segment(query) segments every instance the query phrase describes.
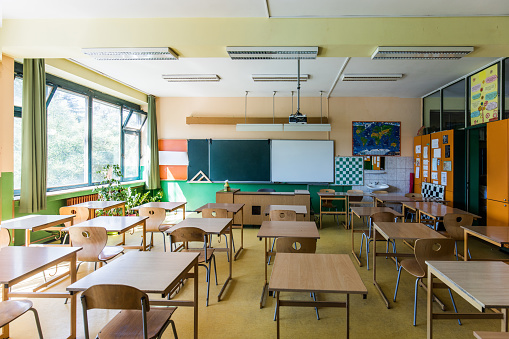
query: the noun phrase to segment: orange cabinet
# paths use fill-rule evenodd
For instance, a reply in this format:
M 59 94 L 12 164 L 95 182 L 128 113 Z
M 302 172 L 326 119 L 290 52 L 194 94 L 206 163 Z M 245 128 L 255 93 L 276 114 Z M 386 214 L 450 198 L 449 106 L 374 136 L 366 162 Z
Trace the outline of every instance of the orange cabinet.
M 508 152 L 509 148 L 508 132 L 509 132 L 509 120 L 499 120 L 501 121 L 491 122 L 487 124 L 487 199 L 503 202 L 509 202 L 509 156 Z M 490 213 L 489 208 L 488 210 L 488 216 Z
M 491 200 L 487 200 L 487 225 L 492 226 L 509 226 L 509 203 Z

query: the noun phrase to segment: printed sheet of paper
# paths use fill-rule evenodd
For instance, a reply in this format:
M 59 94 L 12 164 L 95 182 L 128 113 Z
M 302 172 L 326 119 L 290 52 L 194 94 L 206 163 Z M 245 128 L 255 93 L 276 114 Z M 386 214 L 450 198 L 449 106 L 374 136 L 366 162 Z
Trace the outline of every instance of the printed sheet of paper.
M 419 173 L 420 175 L 420 168 L 418 167 L 416 167 L 415 174 L 415 178 L 419 179 L 420 178 Z
M 421 152 L 421 145 L 416 145 L 415 148 L 415 152 L 416 154 L 420 154 Z
M 437 158 L 433 158 L 432 161 L 432 171 L 438 171 L 438 160 Z
M 447 172 L 441 172 L 441 185 L 442 185 L 446 186 L 447 184 Z
M 426 159 L 428 158 L 428 146 L 424 146 L 423 149 L 423 158 Z
M 441 150 L 439 147 L 438 149 L 434 149 L 433 156 L 435 158 L 441 158 Z
M 431 179 L 434 180 L 438 180 L 438 173 L 436 172 L 432 172 L 431 175 Z
M 432 139 L 432 143 L 431 147 L 434 149 L 439 147 L 439 139 Z

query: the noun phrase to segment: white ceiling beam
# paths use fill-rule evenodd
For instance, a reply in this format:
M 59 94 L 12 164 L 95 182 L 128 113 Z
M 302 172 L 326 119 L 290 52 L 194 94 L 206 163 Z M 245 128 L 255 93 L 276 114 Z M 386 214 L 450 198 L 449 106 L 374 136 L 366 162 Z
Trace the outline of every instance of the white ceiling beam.
M 327 95 L 327 99 L 329 99 L 336 86 L 342 75 L 345 69 L 351 58 L 349 57 L 347 57 L 340 69 L 337 76 L 334 81 Z

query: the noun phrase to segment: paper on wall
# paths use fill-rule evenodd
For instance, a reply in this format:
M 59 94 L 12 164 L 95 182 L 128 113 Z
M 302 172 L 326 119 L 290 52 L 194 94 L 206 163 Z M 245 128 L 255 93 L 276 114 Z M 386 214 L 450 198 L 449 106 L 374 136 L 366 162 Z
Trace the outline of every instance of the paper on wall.
M 441 172 L 441 185 L 442 185 L 446 186 L 447 184 L 447 172 Z
M 431 179 L 434 180 L 438 180 L 438 173 L 436 172 L 432 172 L 431 175 Z
M 423 149 L 423 158 L 427 159 L 428 157 L 428 146 L 424 146 Z
M 437 184 L 438 186 L 439 182 L 438 180 L 433 180 L 432 182 L 433 184 Z
M 439 144 L 438 139 L 432 139 L 432 142 L 431 147 L 434 149 L 439 147 Z
M 420 154 L 421 152 L 421 145 L 416 145 L 415 148 L 415 152 L 416 154 Z
M 428 177 L 428 171 L 423 171 L 423 177 Z
M 415 178 L 419 179 L 420 168 L 418 167 L 416 167 L 415 174 Z
M 432 150 L 434 151 L 433 157 L 436 158 L 441 158 L 441 149 L 439 148 L 437 149 Z
M 450 171 L 448 172 L 452 171 L 452 162 L 450 161 L 444 161 L 443 164 L 443 170 L 446 171 Z
M 432 171 L 438 171 L 438 162 L 437 160 L 439 159 L 435 158 L 432 158 Z
M 423 170 L 429 170 L 429 166 L 426 164 L 427 165 L 423 165 Z

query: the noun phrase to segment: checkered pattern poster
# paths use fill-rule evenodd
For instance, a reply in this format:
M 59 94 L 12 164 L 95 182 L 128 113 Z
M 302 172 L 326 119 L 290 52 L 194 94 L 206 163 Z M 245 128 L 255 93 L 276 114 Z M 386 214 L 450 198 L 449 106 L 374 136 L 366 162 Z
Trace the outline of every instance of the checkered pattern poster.
M 354 186 L 363 185 L 364 166 L 363 161 L 363 157 L 335 157 L 335 184 L 343 186 Z

